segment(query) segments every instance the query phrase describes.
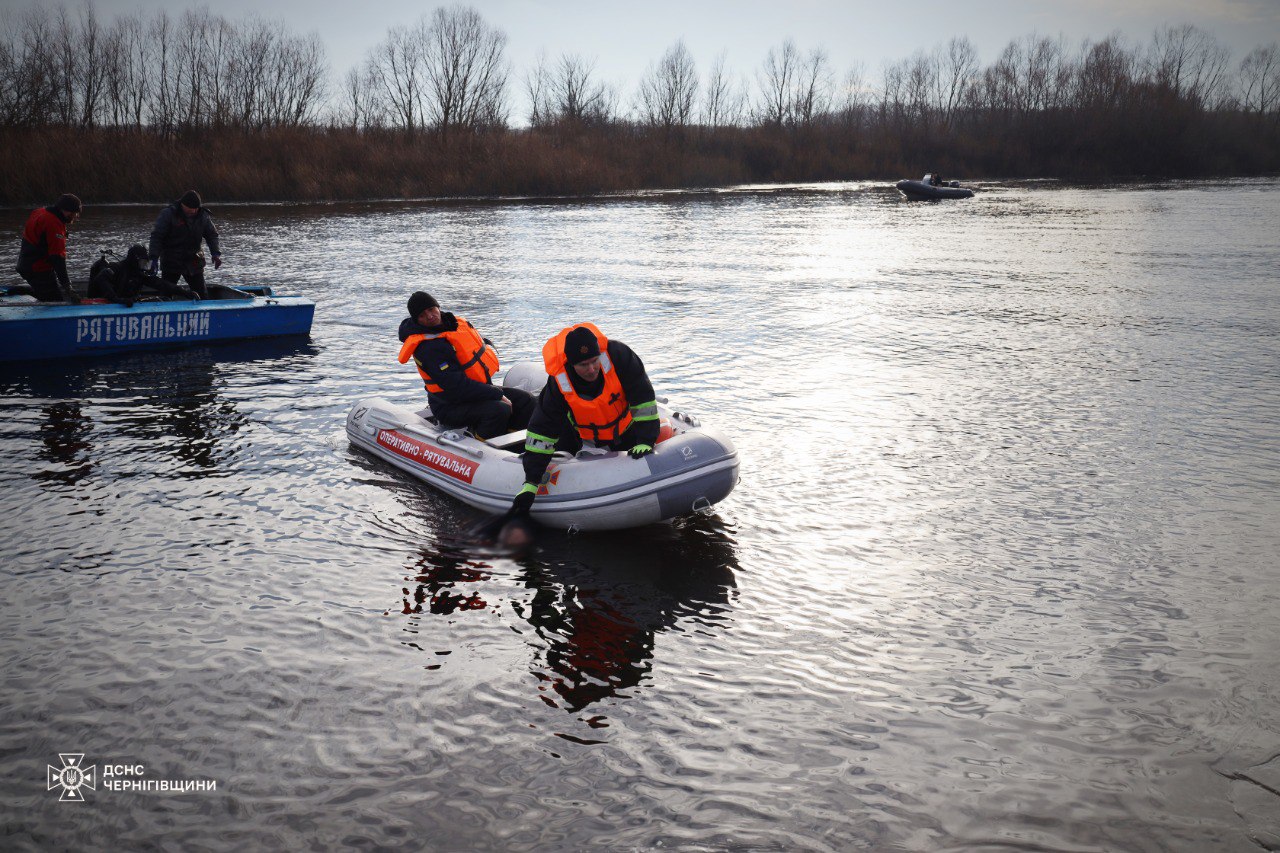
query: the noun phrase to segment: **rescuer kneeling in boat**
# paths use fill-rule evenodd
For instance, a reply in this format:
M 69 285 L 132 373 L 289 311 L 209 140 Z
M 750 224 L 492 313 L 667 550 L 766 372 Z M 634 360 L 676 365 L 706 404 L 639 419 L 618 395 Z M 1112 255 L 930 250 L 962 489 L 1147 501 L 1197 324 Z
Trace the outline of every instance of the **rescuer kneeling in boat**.
M 509 516 L 527 515 L 555 451 L 576 453 L 586 440 L 611 450 L 626 451 L 635 459 L 653 452 L 659 434 L 660 424 L 655 393 L 641 360 L 625 343 L 607 339 L 594 324 L 582 323 L 565 328 L 543 346 L 544 365 L 549 377 L 528 425 L 526 444 L 522 458 L 526 482 L 515 497 Z
M 166 281 L 148 273 L 149 260 L 147 248 L 136 244 L 129 248 L 124 259 L 109 262 L 102 258 L 93 265 L 90 274 L 89 296 L 107 298 L 110 302 L 130 307 L 139 300 L 144 290 L 148 287 L 165 295 L 186 299 L 197 298 L 191 290 Z
M 478 438 L 485 439 L 526 428 L 535 404 L 533 396 L 524 390 L 494 386 L 491 380 L 500 367 L 495 348 L 465 319 L 440 310 L 438 301 L 427 292 L 417 291 L 408 300 L 409 316 L 402 321 L 398 332 L 402 345 L 399 355 L 400 364 L 413 359 L 428 392 L 428 403 L 434 415 L 444 426 L 470 429 Z
M 66 245 L 68 228 L 79 216 L 82 210 L 82 203 L 76 195 L 64 194 L 52 205 L 35 210 L 30 215 L 23 229 L 16 272 L 31 286 L 32 295 L 40 301 L 79 303 L 80 299 L 72 289 L 66 264 Z

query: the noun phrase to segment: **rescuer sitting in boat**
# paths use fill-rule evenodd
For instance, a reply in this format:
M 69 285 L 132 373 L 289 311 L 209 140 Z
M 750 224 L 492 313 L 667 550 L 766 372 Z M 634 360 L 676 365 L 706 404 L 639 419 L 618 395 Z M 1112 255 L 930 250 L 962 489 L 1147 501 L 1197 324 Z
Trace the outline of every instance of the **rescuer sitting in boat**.
M 576 453 L 586 441 L 639 458 L 654 451 L 660 428 L 656 396 L 641 359 L 625 343 L 609 339 L 592 323 L 581 323 L 563 329 L 543 346 L 543 358 L 548 377 L 529 423 L 522 460 L 526 482 L 515 497 L 509 516 L 527 515 L 555 451 Z
M 68 228 L 79 216 L 82 210 L 82 203 L 76 195 L 64 194 L 53 204 L 33 211 L 25 224 L 22 234 L 16 271 L 31 287 L 31 293 L 40 301 L 79 303 L 80 299 L 72 289 L 66 264 L 66 245 Z
M 449 312 L 442 312 L 436 298 L 420 290 L 408 299 L 408 315 L 399 326 L 399 338 L 402 342 L 398 360 L 403 364 L 412 358 L 428 392 L 428 403 L 434 416 L 445 426 L 470 429 L 477 438 L 486 439 L 526 428 L 535 405 L 532 395 L 520 389 L 499 387 L 492 384 L 492 378 L 499 368 L 498 356 L 491 342 L 483 337 L 468 321 Z
M 90 272 L 89 296 L 105 298 L 112 302 L 130 307 L 139 299 L 144 289 L 148 286 L 162 294 L 183 299 L 196 299 L 195 294 L 190 290 L 149 274 L 148 269 L 148 252 L 146 247 L 135 244 L 128 249 L 125 259 L 107 262 L 105 257 L 95 262 Z

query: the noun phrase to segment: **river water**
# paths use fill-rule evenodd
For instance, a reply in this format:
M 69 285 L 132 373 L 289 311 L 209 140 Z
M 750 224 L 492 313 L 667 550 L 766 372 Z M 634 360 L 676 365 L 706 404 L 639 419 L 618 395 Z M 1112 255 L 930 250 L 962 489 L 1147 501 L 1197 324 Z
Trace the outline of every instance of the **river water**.
M 0 796 L 4 849 L 369 849 L 1254 850 L 1280 846 L 1280 181 L 1252 180 L 1148 187 L 991 183 L 967 202 L 907 204 L 882 183 L 752 188 L 580 200 L 215 207 L 228 263 L 212 280 L 265 283 L 317 301 L 312 338 L 0 369 L 0 654 L 3 658 Z M 614 534 L 548 534 L 528 556 L 507 555 L 462 537 L 475 512 L 347 446 L 342 423 L 352 402 L 370 394 L 421 402 L 417 376 L 394 361 L 405 297 L 421 287 L 480 327 L 509 361 L 536 358 L 545 339 L 569 321 L 590 319 L 640 353 L 660 394 L 730 433 L 741 454 L 741 483 L 711 516 Z M 156 209 L 91 206 L 72 234 L 72 267 L 88 267 L 92 247 L 144 242 Z M 84 802 L 61 802 L 46 774 L 77 753 L 98 775 Z M 3 233 L 16 234 L 26 211 L 0 210 Z M 202 782 L 200 790 L 159 790 L 159 782 Z

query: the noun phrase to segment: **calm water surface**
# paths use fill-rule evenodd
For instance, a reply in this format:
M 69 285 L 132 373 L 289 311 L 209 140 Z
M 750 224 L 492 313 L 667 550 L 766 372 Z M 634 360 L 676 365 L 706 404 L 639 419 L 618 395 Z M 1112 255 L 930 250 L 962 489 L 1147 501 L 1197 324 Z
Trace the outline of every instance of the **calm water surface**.
M 992 184 L 963 204 L 907 204 L 882 185 L 846 184 L 550 202 L 217 207 L 230 282 L 264 282 L 318 302 L 312 339 L 0 369 L 0 654 L 3 658 L 0 797 L 4 849 L 290 849 L 338 847 L 423 849 L 1254 850 L 1280 846 L 1280 181 L 1244 181 L 1145 188 Z M 740 486 L 710 517 L 609 535 L 550 535 L 523 558 L 484 549 L 459 535 L 476 513 L 348 447 L 342 421 L 353 400 L 372 394 L 420 402 L 417 376 L 395 362 L 395 331 L 409 291 L 426 288 L 497 341 L 505 361 L 536 358 L 543 341 L 568 321 L 591 319 L 642 355 L 660 393 L 732 434 L 742 457 Z M 73 267 L 88 267 L 91 247 L 145 241 L 155 209 L 94 207 L 72 234 Z M 83 803 L 60 802 L 45 782 L 60 753 L 83 753 L 100 775 Z M 215 780 L 216 792 L 105 790 L 104 767 L 140 764 L 147 780 Z M 3 234 L 16 234 L 26 211 L 2 210 Z M 11 269 L 17 239 L 0 246 L 0 264 Z

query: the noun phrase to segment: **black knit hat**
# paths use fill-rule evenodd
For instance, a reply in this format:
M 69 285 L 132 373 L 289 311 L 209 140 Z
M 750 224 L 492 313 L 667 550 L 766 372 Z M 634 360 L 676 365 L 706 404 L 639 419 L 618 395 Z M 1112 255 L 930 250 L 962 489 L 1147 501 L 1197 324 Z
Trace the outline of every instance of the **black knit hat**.
M 410 318 L 417 319 L 422 312 L 430 308 L 438 308 L 439 304 L 435 298 L 430 294 L 422 291 L 417 291 L 410 296 L 407 305 Z
M 78 213 L 82 211 L 82 202 L 78 197 L 72 194 L 62 194 L 56 201 L 53 206 L 59 210 L 70 213 Z
M 583 362 L 600 355 L 599 345 L 595 335 L 590 329 L 581 326 L 574 329 L 567 334 L 565 340 L 565 351 L 568 364 L 573 365 Z
M 202 206 L 202 200 L 198 192 L 194 190 L 189 190 L 179 199 L 180 203 L 187 207 L 198 209 Z

